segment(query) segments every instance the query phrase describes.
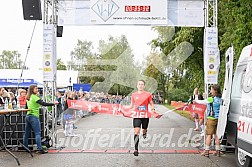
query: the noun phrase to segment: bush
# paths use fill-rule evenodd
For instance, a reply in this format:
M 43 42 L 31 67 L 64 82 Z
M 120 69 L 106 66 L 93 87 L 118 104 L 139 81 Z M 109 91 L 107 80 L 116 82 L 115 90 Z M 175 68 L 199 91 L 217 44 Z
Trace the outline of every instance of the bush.
M 170 103 L 172 101 L 180 101 L 187 102 L 189 98 L 190 94 L 183 89 L 174 89 L 168 92 L 167 100 L 168 98 L 168 103 Z

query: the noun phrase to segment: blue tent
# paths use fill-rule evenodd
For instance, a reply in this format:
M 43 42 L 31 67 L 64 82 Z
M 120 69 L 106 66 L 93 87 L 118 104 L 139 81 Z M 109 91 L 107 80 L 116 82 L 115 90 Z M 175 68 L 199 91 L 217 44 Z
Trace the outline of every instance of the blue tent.
M 18 83 L 19 83 L 19 87 L 28 87 L 32 84 L 38 85 L 38 87 L 41 87 L 42 84 L 39 83 L 33 79 L 0 79 L 0 87 L 7 87 L 5 88 L 9 87 L 8 88 L 14 87 L 18 87 Z
M 90 84 L 73 84 L 73 90 L 80 91 L 78 90 L 82 89 L 82 91 L 87 91 L 88 93 L 91 89 L 92 85 Z

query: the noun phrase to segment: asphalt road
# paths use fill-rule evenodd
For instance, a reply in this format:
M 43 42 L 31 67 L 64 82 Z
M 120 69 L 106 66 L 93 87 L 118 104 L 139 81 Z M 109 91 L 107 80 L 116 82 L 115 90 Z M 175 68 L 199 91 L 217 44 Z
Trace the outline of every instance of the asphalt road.
M 57 131 L 58 137 L 58 141 L 57 148 L 64 148 L 61 150 L 52 150 L 50 153 L 42 155 L 34 154 L 33 158 L 28 154 L 24 152 L 14 152 L 20 160 L 21 166 L 30 167 L 42 167 L 46 166 L 51 167 L 76 166 L 100 166 L 104 167 L 123 166 L 138 166 L 142 167 L 167 166 L 184 166 L 191 167 L 200 166 L 205 167 L 226 166 L 230 167 L 235 166 L 235 161 L 234 154 L 225 154 L 220 157 L 216 157 L 210 154 L 210 158 L 202 157 L 199 153 L 199 147 L 202 145 L 203 141 L 198 133 L 193 131 L 194 126 L 193 122 L 173 112 L 167 114 L 168 117 L 157 119 L 153 117 L 150 121 L 147 139 L 140 138 L 140 153 L 138 157 L 133 156 L 132 152 L 134 149 L 132 119 L 119 116 L 104 115 L 98 114 L 85 118 L 80 119 L 76 124 L 77 128 L 75 131 L 76 136 L 72 137 L 65 137 L 61 128 Z M 16 162 L 7 152 L 0 152 L 0 167 L 8 167 L 17 166 Z M 161 106 L 156 106 L 160 114 L 168 110 L 165 107 Z

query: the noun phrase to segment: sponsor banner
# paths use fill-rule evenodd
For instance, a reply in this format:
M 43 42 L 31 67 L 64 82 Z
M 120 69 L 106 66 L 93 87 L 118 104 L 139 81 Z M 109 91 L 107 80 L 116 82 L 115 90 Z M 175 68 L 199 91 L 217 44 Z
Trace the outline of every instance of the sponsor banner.
M 67 101 L 69 108 L 76 109 L 93 112 L 105 114 L 118 115 L 123 115 L 124 117 L 133 118 L 150 118 L 152 117 L 159 118 L 163 115 L 157 113 L 153 113 L 149 111 L 148 112 L 144 111 L 131 109 L 124 107 L 123 106 L 119 104 L 115 104 L 101 103 L 93 102 L 78 100 L 67 100 Z
M 82 110 L 92 112 L 90 111 L 95 111 L 97 106 L 100 103 L 95 102 L 91 102 L 78 100 L 67 100 L 68 108 L 70 108 Z
M 59 1 L 59 14 L 58 25 L 112 25 L 110 24 L 125 25 L 167 25 L 168 20 L 167 17 L 167 1 L 161 1 L 151 0 L 101 0 L 79 1 L 69 1 L 65 0 L 63 1 Z
M 168 26 L 190 27 L 204 27 L 204 13 L 205 9 L 204 4 L 205 2 L 202 0 L 193 0 L 187 1 L 189 0 L 168 0 L 167 8 L 168 14 Z
M 148 24 L 163 25 L 167 24 L 167 1 L 159 1 L 158 4 L 156 0 L 106 0 L 108 1 L 100 0 L 91 0 L 90 9 L 91 7 L 91 19 L 90 17 L 91 24 Z
M 206 27 L 205 30 L 205 44 L 204 49 L 205 47 L 204 56 L 204 69 L 205 75 L 204 73 L 205 79 L 205 83 L 208 84 L 217 84 L 218 82 L 218 77 L 220 61 L 220 56 L 218 46 L 218 31 L 217 27 Z
M 121 115 L 121 113 L 119 109 L 119 104 L 112 104 L 102 103 L 98 103 L 97 107 L 92 111 L 94 112 L 106 114 L 119 115 Z
M 199 116 L 204 117 L 204 114 L 207 106 L 202 104 L 190 104 L 188 105 L 184 105 L 183 107 L 177 108 L 176 109 L 176 110 L 180 110 L 189 111 L 190 112 L 199 114 Z
M 59 9 L 58 16 L 58 25 L 64 26 L 65 25 L 103 25 L 107 24 L 124 25 L 159 25 L 187 27 L 204 27 L 204 13 L 205 9 L 204 4 L 204 0 L 196 0 L 192 1 L 184 0 L 168 0 L 164 1 L 148 0 L 91 0 L 84 1 L 76 0 L 60 0 L 58 4 Z
M 19 83 L 23 83 L 36 84 L 34 80 L 35 79 L 18 79 L 14 78 L 16 79 L 0 79 L 0 83 L 3 82 L 7 83 L 8 84 Z
M 56 52 L 55 41 L 56 43 L 55 37 L 56 39 L 55 33 L 55 29 L 53 24 L 44 24 L 43 37 L 43 81 L 54 81 L 54 79 L 56 72 L 56 59 L 55 61 L 56 56 Z

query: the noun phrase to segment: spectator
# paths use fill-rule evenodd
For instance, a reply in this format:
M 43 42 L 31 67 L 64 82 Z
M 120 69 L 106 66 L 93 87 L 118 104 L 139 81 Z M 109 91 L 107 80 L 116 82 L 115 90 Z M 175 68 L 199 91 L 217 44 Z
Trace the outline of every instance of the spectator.
M 26 90 L 22 89 L 20 89 L 19 93 L 20 91 L 20 96 L 18 98 L 20 105 L 21 108 L 24 108 L 26 104 Z
M 67 100 L 74 100 L 74 95 L 75 97 L 74 92 L 69 91 L 66 96 L 64 108 L 64 111 L 68 109 L 68 105 Z
M 195 88 L 194 91 L 192 98 L 192 100 L 203 100 L 202 94 L 201 96 L 199 93 L 198 88 Z M 196 113 L 192 113 L 192 115 L 195 120 L 195 126 L 197 126 L 193 129 L 196 131 L 199 131 L 199 115 Z
M 212 96 L 205 100 L 196 100 L 195 102 L 200 104 L 204 104 L 207 105 L 207 113 L 206 132 L 206 142 L 205 151 L 200 155 L 204 156 L 209 157 L 210 144 L 211 144 L 212 137 L 214 134 L 215 140 L 215 146 L 216 152 L 213 154 L 219 156 L 221 155 L 220 148 L 220 141 L 217 135 L 216 134 L 218 120 L 219 116 L 221 101 L 221 92 L 220 87 L 216 84 L 214 84 L 211 88 L 211 94 Z
M 5 100 L 3 96 L 4 92 L 5 89 L 0 87 L 0 107 L 3 107 L 5 102 Z
M 57 110 L 56 114 L 57 120 L 57 124 L 60 125 L 61 119 L 61 115 L 63 110 L 62 109 L 62 102 L 61 104 L 62 100 L 62 96 L 60 92 L 57 92 L 56 97 L 56 101 L 58 101 L 59 105 L 57 105 Z
M 192 96 L 189 96 L 189 98 L 187 102 L 189 103 L 187 104 L 191 104 L 193 101 L 193 100 Z
M 28 139 L 31 132 L 33 130 L 35 134 L 36 143 L 38 148 L 38 153 L 43 154 L 47 153 L 47 151 L 43 149 L 42 150 L 41 139 L 40 128 L 39 111 L 40 105 L 47 106 L 52 106 L 58 104 L 58 102 L 51 103 L 47 103 L 43 101 L 37 96 L 38 92 L 38 88 L 37 85 L 31 85 L 28 90 L 28 93 L 26 97 L 27 103 L 27 108 L 31 110 L 29 112 L 28 110 L 25 120 L 25 128 L 24 139 L 23 139 L 25 148 L 28 148 Z
M 9 94 L 9 98 L 12 105 L 12 109 L 14 105 L 15 106 L 17 104 L 17 100 L 13 92 L 8 92 Z

